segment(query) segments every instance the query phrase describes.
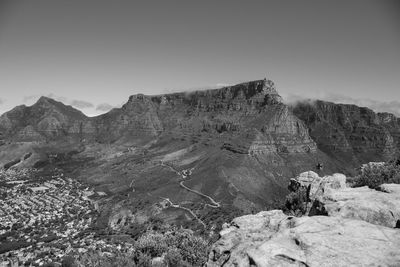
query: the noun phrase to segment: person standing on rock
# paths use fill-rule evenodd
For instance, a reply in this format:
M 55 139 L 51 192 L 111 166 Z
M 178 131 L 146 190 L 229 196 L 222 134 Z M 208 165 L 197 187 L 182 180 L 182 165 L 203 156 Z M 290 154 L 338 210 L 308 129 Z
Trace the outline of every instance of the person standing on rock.
M 316 168 L 318 171 L 322 171 L 323 167 L 323 164 L 319 162 L 318 163 L 316 166 Z

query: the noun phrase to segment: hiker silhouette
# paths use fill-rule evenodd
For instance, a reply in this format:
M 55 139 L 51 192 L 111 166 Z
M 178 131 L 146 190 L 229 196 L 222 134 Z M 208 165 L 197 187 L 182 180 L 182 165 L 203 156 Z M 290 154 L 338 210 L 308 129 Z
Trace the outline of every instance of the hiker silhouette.
M 316 169 L 320 171 L 321 170 L 323 169 L 323 164 L 322 163 L 318 163 L 316 166 Z

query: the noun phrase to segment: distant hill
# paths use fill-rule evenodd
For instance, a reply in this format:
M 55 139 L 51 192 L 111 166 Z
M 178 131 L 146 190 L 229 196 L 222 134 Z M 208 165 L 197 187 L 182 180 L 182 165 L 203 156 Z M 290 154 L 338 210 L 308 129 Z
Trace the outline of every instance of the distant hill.
M 3 114 L 0 118 L 0 132 L 8 139 L 12 141 L 43 141 L 47 139 L 55 139 L 68 136 L 69 135 L 75 135 L 81 132 L 84 125 L 88 122 L 88 118 L 81 112 L 70 106 L 67 106 L 62 103 L 46 97 L 42 97 L 33 105 L 28 107 L 24 105 L 18 106 L 10 111 Z

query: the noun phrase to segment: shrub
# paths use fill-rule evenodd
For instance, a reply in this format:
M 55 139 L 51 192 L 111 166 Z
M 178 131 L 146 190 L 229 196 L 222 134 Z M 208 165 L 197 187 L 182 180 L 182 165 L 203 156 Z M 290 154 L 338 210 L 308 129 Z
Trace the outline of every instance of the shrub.
M 97 267 L 107 267 L 130 266 L 136 266 L 134 259 L 134 255 L 128 253 L 126 254 L 119 253 L 111 256 L 91 251 L 92 252 L 83 253 L 75 255 L 76 260 L 71 262 L 76 265 L 67 265 L 65 266 L 82 267 L 90 266 Z M 145 261 L 141 258 L 141 262 Z M 145 264 L 138 266 L 146 266 Z M 71 256 L 67 256 L 72 258 Z
M 172 260 L 172 256 L 177 254 L 181 255 L 176 259 L 181 262 L 181 265 L 188 264 L 188 266 L 201 266 L 205 264 L 208 254 L 209 244 L 206 240 L 199 236 L 194 235 L 190 230 L 180 229 L 174 229 L 163 234 L 151 231 L 140 237 L 135 244 L 136 250 L 144 254 L 148 255 L 152 258 L 162 256 L 165 252 L 171 262 Z
M 307 188 L 303 187 L 299 187 L 296 191 L 289 193 L 286 198 L 285 206 L 287 210 L 291 215 L 300 216 L 306 213 L 307 209 L 308 196 L 308 192 Z
M 76 265 L 65 265 L 68 266 L 103 266 L 107 267 L 118 266 L 152 266 L 152 259 L 156 257 L 164 257 L 164 262 L 170 266 L 180 266 L 184 267 L 195 266 L 203 266 L 207 260 L 210 245 L 207 240 L 199 236 L 194 235 L 191 230 L 173 228 L 163 233 L 158 232 L 151 230 L 147 231 L 134 242 L 132 252 L 124 253 L 103 254 L 96 251 L 91 251 L 83 253 L 74 253 L 75 261 L 71 261 L 72 264 L 76 263 Z
M 70 256 L 64 256 L 62 260 L 61 266 L 64 267 L 77 267 L 77 265 L 75 261 L 74 257 Z
M 359 173 L 353 180 L 353 187 L 367 186 L 371 188 L 376 189 L 382 184 L 387 183 L 396 183 L 400 184 L 400 166 L 399 161 L 400 160 L 396 159 L 380 165 L 378 164 L 369 164 L 365 166 L 361 169 Z
M 178 248 L 180 249 L 183 260 L 193 265 L 194 266 L 203 266 L 205 263 L 207 259 L 208 253 L 208 243 L 202 238 L 197 236 L 191 235 L 189 235 L 188 238 L 183 241 Z
M 165 236 L 159 233 L 154 232 L 150 232 L 143 235 L 139 238 L 135 244 L 136 249 L 152 257 L 158 257 L 162 255 L 166 251 L 168 247 Z
M 169 248 L 165 256 L 165 260 L 169 267 L 170 266 L 182 266 L 183 264 L 183 259 L 180 253 L 179 249 L 175 248 Z

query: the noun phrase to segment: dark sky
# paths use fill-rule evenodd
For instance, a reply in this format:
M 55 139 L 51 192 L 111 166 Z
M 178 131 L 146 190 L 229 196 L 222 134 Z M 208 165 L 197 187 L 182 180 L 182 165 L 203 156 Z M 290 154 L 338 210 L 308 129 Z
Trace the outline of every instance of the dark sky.
M 129 95 L 137 93 L 154 94 L 218 86 L 267 77 L 275 81 L 278 91 L 290 101 L 305 97 L 317 98 L 368 105 L 376 109 L 400 112 L 400 1 L 375 0 L 294 1 L 214 1 L 136 1 L 42 0 L 10 1 L 0 0 L 0 113 L 22 103 L 31 104 L 41 95 L 48 95 L 79 108 L 89 115 L 97 114 L 127 101 Z

